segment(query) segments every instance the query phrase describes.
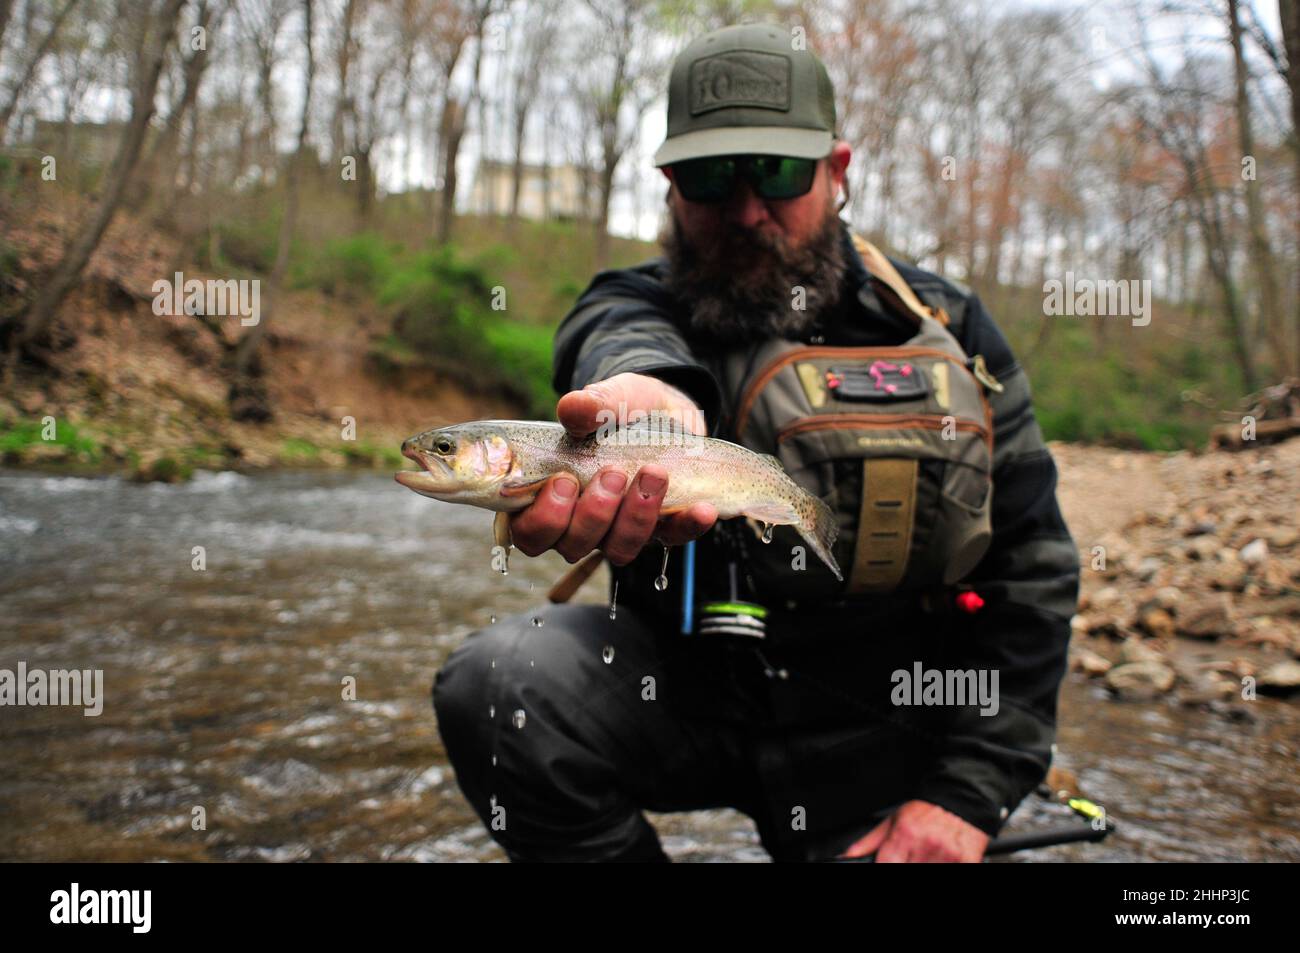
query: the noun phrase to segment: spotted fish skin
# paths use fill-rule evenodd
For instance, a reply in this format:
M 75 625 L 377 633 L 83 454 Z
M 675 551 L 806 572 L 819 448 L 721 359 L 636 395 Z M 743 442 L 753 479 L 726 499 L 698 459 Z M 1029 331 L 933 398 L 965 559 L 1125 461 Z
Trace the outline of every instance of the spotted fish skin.
M 661 512 L 677 512 L 699 501 L 713 505 L 721 519 L 748 517 L 763 523 L 793 526 L 839 579 L 843 576 L 831 552 L 839 528 L 828 505 L 796 484 L 775 458 L 726 441 L 688 434 L 678 429 L 647 423 L 573 439 L 559 423 L 484 419 L 421 432 L 402 443 L 402 453 L 424 469 L 397 473 L 397 481 L 419 493 L 441 500 L 509 513 L 529 506 L 547 479 L 560 471 L 573 475 L 584 489 L 602 469 L 621 470 L 629 481 L 644 464 L 657 463 L 670 474 Z

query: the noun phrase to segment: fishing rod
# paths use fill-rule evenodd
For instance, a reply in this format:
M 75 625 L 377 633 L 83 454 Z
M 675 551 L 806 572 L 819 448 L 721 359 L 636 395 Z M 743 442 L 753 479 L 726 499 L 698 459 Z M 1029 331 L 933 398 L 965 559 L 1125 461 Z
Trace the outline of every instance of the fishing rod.
M 1065 802 L 1076 814 L 1085 819 L 1086 823 L 1071 823 L 1035 831 L 1007 835 L 991 840 L 984 851 L 984 857 L 1006 855 L 1023 850 L 1081 842 L 1101 842 L 1114 830 L 1116 825 L 1100 806 L 1084 798 L 1074 797 Z M 848 858 L 836 857 L 831 862 L 838 863 L 875 863 L 874 854 L 863 857 Z M 1093 826 L 1096 819 L 1102 820 L 1100 826 Z

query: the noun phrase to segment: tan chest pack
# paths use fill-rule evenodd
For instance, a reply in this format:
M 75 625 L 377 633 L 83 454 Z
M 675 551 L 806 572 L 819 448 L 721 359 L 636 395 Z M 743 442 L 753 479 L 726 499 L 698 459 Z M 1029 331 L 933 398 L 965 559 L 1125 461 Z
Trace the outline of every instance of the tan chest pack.
M 832 347 L 775 339 L 752 351 L 725 355 L 716 367 L 725 392 L 734 397 L 727 437 L 754 450 L 775 455 L 794 480 L 831 506 L 841 529 L 835 557 L 847 570 L 844 584 L 811 565 L 804 569 L 791 554 L 799 539 L 777 540 L 790 545 L 749 546 L 749 570 L 759 590 L 793 599 L 823 599 L 952 585 L 967 575 L 984 555 L 990 542 L 993 447 L 992 411 L 985 392 L 1001 389 L 977 356 L 970 358 L 947 328 L 948 315 L 921 302 L 882 253 L 856 235 L 854 242 L 885 301 L 916 322 L 916 335 L 895 347 Z

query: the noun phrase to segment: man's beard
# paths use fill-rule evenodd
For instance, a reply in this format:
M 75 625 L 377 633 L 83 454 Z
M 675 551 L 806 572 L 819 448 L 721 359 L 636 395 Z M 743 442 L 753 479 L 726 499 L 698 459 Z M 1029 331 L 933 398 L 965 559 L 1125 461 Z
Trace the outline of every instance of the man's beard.
M 807 336 L 818 324 L 820 317 L 838 301 L 847 266 L 842 245 L 842 224 L 832 207 L 819 228 L 803 245 L 793 249 L 783 235 L 734 225 L 726 226 L 703 241 L 688 241 L 674 215 L 659 237 L 669 266 L 667 288 L 679 304 L 686 325 L 683 329 L 694 340 L 723 349 L 774 338 L 797 339 Z

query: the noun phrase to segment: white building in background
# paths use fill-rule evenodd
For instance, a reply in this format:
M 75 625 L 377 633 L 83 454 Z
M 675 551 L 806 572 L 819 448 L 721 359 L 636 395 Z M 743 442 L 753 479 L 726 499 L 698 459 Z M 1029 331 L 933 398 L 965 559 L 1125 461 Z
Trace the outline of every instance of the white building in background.
M 595 214 L 588 209 L 588 200 L 594 205 L 598 200 L 598 181 L 595 171 L 570 164 L 554 165 L 525 163 L 522 168 L 519 208 L 520 218 L 538 221 L 552 219 L 591 221 Z M 472 213 L 506 215 L 510 213 L 514 168 L 513 163 L 481 158 L 477 166 L 468 208 Z

